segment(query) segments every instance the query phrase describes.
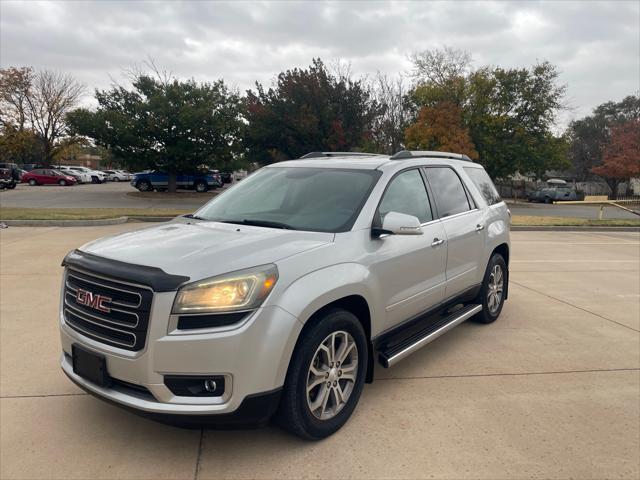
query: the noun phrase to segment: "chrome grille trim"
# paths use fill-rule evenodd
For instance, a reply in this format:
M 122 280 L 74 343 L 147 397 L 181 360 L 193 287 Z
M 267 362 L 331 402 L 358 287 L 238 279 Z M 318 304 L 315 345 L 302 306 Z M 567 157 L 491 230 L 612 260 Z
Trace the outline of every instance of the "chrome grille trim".
M 118 326 L 132 328 L 136 328 L 139 323 L 139 319 L 138 315 L 131 312 L 124 312 L 134 314 L 136 318 L 135 323 L 127 323 L 116 320 L 104 318 L 104 317 L 91 313 L 87 312 L 75 305 L 70 302 L 65 298 L 65 306 L 84 315 L 91 317 L 97 321 Z M 68 292 L 66 292 L 65 296 L 71 294 Z
M 70 272 L 72 271 L 70 268 L 70 271 L 67 275 L 67 278 L 72 277 L 79 281 L 84 282 L 91 283 L 100 287 L 112 290 L 120 291 L 128 294 L 138 296 L 138 303 L 136 304 L 121 303 L 121 306 L 124 306 L 133 308 L 137 308 L 141 306 L 142 296 L 137 292 L 133 291 L 110 286 L 105 284 L 82 278 L 79 277 Z M 96 276 L 93 274 L 87 273 L 81 272 L 88 276 Z M 115 283 L 121 283 L 121 282 L 113 280 L 108 280 Z
M 80 269 L 67 267 L 63 283 L 62 308 L 64 323 L 77 333 L 104 344 L 132 351 L 141 351 L 145 346 L 154 293 L 150 287 L 134 284 Z M 90 294 L 111 298 L 103 301 L 98 308 L 94 305 L 79 303 L 77 297 L 79 289 L 85 290 Z M 103 311 L 100 307 L 105 307 Z
M 84 335 L 90 338 L 94 338 L 103 343 L 120 345 L 129 349 L 135 344 L 135 337 L 133 343 L 128 344 L 112 338 L 105 337 L 94 332 L 89 331 L 78 325 L 72 322 L 67 319 L 66 322 L 68 326 L 74 330 L 78 331 Z M 136 336 L 132 334 L 134 337 Z

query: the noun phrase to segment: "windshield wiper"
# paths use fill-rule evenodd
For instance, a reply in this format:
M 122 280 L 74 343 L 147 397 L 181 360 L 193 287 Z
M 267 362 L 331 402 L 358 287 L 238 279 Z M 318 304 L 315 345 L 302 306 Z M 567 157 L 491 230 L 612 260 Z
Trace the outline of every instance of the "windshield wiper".
M 204 218 L 196 215 L 194 214 L 188 214 L 183 216 L 185 218 L 200 220 L 206 220 L 204 221 L 208 220 Z
M 253 219 L 245 219 L 241 220 L 224 220 L 220 223 L 226 223 L 243 225 L 258 226 L 262 227 L 283 229 L 292 230 L 296 229 L 287 224 L 279 222 L 263 220 Z

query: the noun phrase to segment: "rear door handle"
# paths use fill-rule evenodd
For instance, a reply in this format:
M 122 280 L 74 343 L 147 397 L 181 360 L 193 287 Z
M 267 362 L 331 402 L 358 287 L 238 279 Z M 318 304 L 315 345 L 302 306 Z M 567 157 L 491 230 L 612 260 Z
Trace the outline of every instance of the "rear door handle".
M 436 247 L 443 244 L 446 241 L 443 239 L 434 238 L 434 239 L 431 245 L 432 247 Z
M 475 230 L 478 232 L 484 229 L 484 225 L 478 224 L 477 223 Z

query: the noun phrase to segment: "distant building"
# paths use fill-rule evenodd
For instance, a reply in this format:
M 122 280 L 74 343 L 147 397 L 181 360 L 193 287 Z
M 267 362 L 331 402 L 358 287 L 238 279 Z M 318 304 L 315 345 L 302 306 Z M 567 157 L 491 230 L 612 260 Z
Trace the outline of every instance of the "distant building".
M 79 154 L 71 156 L 63 161 L 65 164 L 70 165 L 82 166 L 87 167 L 91 169 L 97 169 L 100 165 L 102 158 L 100 155 L 84 154 Z

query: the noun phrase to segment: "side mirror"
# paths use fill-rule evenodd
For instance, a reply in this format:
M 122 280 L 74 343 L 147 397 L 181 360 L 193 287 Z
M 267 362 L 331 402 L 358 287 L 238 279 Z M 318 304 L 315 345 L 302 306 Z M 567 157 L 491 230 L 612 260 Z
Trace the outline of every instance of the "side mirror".
M 386 214 L 381 228 L 374 228 L 372 232 L 378 236 L 384 234 L 407 235 L 422 235 L 423 233 L 419 219 L 414 216 L 392 211 Z

